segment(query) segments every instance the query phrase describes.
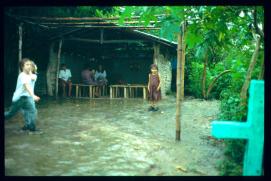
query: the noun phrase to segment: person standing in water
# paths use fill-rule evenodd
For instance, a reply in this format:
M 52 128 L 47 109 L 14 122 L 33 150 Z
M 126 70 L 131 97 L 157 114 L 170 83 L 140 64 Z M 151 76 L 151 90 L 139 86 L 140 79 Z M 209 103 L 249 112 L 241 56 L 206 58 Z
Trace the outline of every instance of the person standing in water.
M 150 66 L 151 72 L 149 75 L 148 86 L 148 94 L 149 92 L 148 100 L 149 100 L 151 105 L 148 110 L 151 111 L 157 111 L 158 109 L 157 104 L 161 99 L 161 82 L 160 75 L 158 73 L 158 68 L 156 64 L 153 64 Z
M 10 110 L 4 113 L 5 116 L 5 120 L 7 120 L 14 116 L 19 110 L 22 110 L 24 115 L 25 123 L 24 127 L 21 129 L 25 131 L 28 130 L 31 132 L 41 132 L 36 127 L 37 109 L 36 111 L 35 101 L 39 101 L 40 97 L 36 96 L 34 93 L 34 88 L 35 82 L 37 77 L 33 74 L 32 75 L 32 70 L 34 73 L 35 66 L 30 59 L 26 58 L 23 58 L 20 62 L 20 68 L 21 72 L 18 77 L 17 82 L 16 89 L 13 95 Z

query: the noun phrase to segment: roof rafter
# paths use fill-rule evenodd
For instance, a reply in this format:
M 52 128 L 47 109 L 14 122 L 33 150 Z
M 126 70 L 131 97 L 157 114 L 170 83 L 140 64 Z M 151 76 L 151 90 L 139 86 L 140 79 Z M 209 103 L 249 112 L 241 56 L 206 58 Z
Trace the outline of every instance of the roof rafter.
M 35 17 L 23 16 L 17 15 L 15 16 L 28 19 L 39 20 L 46 20 L 50 21 L 51 20 L 55 20 L 59 21 L 59 20 L 63 21 L 68 20 L 117 20 L 121 18 L 119 17 L 109 17 L 105 18 L 97 17 Z M 134 19 L 138 19 L 142 17 L 140 16 L 133 16 L 129 18 L 124 18 L 125 20 Z M 155 15 L 155 17 L 166 16 L 166 14 L 161 14 L 159 15 Z

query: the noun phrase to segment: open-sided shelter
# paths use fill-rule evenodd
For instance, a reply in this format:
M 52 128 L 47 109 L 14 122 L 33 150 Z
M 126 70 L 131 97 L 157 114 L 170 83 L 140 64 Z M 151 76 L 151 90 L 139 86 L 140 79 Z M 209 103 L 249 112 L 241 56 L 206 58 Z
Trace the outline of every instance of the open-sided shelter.
M 171 89 L 171 81 L 172 77 L 171 70 L 171 59 L 176 56 L 177 43 L 140 31 L 140 30 L 155 29 L 155 27 L 127 26 L 123 26 L 108 22 L 109 18 L 98 18 L 94 17 L 82 18 L 60 18 L 38 17 L 25 17 L 8 15 L 12 18 L 19 22 L 26 23 L 41 29 L 40 34 L 49 44 L 48 51 L 49 55 L 46 73 L 44 71 L 44 81 L 37 88 L 45 87 L 46 94 L 52 96 L 58 93 L 57 77 L 60 64 L 65 63 L 72 73 L 72 81 L 79 84 L 81 77 L 81 72 L 85 64 L 90 64 L 91 68 L 97 69 L 100 64 L 106 69 L 108 76 L 109 84 L 115 84 L 121 81 L 130 84 L 147 84 L 148 78 L 149 68 L 152 63 L 157 63 L 162 81 L 162 96 Z M 19 29 L 25 27 L 20 23 L 18 23 Z

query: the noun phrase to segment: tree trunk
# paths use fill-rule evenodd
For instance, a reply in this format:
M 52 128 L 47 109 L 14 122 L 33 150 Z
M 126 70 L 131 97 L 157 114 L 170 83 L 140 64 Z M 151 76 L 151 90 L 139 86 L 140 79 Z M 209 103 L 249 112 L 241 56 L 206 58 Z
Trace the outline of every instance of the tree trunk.
M 56 64 L 55 62 L 57 58 L 57 56 L 54 57 L 54 47 L 55 43 L 53 41 L 50 45 L 49 52 L 49 60 L 47 68 L 46 76 L 47 82 L 47 93 L 49 96 L 53 96 L 55 91 L 54 89 L 55 87 L 55 79 L 56 73 L 52 70 L 57 67 L 54 65 Z
M 258 77 L 259 80 L 263 80 L 264 78 L 264 73 L 265 69 L 264 60 L 262 60 L 261 69 L 260 73 Z
M 57 99 L 58 95 L 58 82 L 59 68 L 60 60 L 62 45 L 62 38 L 59 42 L 59 47 L 57 60 L 56 75 L 56 82 L 55 86 L 56 84 L 55 91 L 55 95 Z
M 180 120 L 181 104 L 181 82 L 180 78 L 181 72 L 181 61 L 182 51 L 181 47 L 182 43 L 182 38 L 180 34 L 178 34 L 178 39 L 177 56 L 177 68 L 176 85 L 177 89 L 176 94 L 176 140 L 179 141 L 180 141 L 181 128 L 180 124 Z
M 206 71 L 208 59 L 208 55 L 206 51 L 206 55 L 205 58 L 203 71 L 202 80 L 202 94 L 203 98 L 206 98 Z
M 181 93 L 181 98 L 179 99 L 183 100 L 184 98 L 184 80 L 185 64 L 185 45 L 186 47 L 185 42 L 185 34 L 186 30 L 185 23 L 183 23 L 182 30 L 183 34 L 182 39 L 181 49 L 182 47 L 181 56 L 181 91 L 180 95 Z
M 18 28 L 19 32 L 18 30 L 19 37 L 18 50 L 18 61 L 19 63 L 22 59 L 22 27 L 23 23 L 20 23 L 19 27 Z M 20 73 L 20 69 L 19 67 L 18 73 Z
M 259 50 L 261 37 L 259 37 L 256 42 L 256 47 L 251 59 L 250 63 L 246 76 L 245 81 L 242 87 L 242 89 L 240 95 L 241 101 L 241 105 L 246 105 L 247 93 L 247 92 L 251 78 L 252 73 L 257 60 L 257 58 Z
M 214 78 L 208 88 L 207 94 L 206 95 L 206 99 L 208 99 L 209 94 L 211 91 L 214 85 L 218 79 L 219 78 L 223 75 L 227 73 L 231 72 L 231 70 L 226 70 L 222 72 L 220 74 Z

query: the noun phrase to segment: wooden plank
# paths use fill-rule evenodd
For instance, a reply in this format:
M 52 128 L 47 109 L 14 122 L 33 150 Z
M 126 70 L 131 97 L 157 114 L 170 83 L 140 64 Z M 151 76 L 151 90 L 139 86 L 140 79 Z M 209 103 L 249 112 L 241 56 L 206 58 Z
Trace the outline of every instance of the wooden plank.
M 123 43 L 137 43 L 148 42 L 145 40 L 100 40 L 102 39 L 98 40 L 93 39 L 77 38 L 66 38 L 63 40 L 68 41 L 79 41 L 86 42 L 97 43 L 101 43 L 101 42 L 105 44 Z
M 36 20 L 41 21 L 39 20 L 52 21 L 64 21 L 69 20 L 67 21 L 74 20 L 117 20 L 121 17 L 109 17 L 105 18 L 95 17 L 39 17 L 27 16 L 23 16 L 15 15 L 20 18 Z M 138 19 L 142 16 L 132 16 L 129 18 L 125 18 L 125 20 L 134 19 Z M 162 14 L 158 15 L 154 15 L 155 17 L 166 16 L 168 16 L 165 14 Z M 9 16 L 16 16 L 9 13 L 5 13 Z
M 59 26 L 51 26 L 47 28 L 61 28 L 65 27 L 76 28 L 99 28 L 116 29 L 132 29 L 149 30 L 159 30 L 161 29 L 160 27 L 148 26 L 150 27 L 146 26 L 148 27 L 140 26 L 107 26 L 97 25 L 99 26 L 91 25 L 64 25 L 66 26 L 61 25 Z
M 39 24 L 44 25 L 61 25 L 59 24 L 63 25 L 67 24 L 76 25 L 84 25 L 99 24 L 118 24 L 118 22 L 117 21 L 111 22 L 94 21 L 93 21 L 86 21 L 82 22 L 42 22 Z M 125 21 L 124 24 L 137 24 L 140 22 L 138 21 Z M 148 22 L 151 24 L 155 23 L 159 23 L 162 21 L 156 21 L 158 22 L 152 21 Z M 144 22 L 143 20 L 142 22 Z
M 63 36 L 66 35 L 73 33 L 82 29 L 73 29 L 73 30 L 59 34 L 50 38 L 50 42 L 51 41 L 55 39 Z

